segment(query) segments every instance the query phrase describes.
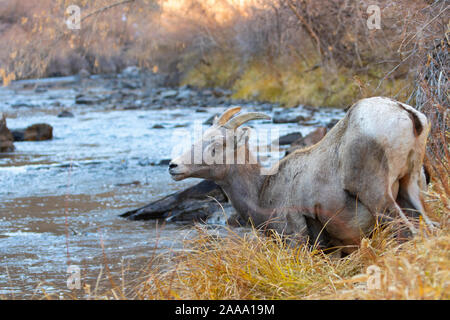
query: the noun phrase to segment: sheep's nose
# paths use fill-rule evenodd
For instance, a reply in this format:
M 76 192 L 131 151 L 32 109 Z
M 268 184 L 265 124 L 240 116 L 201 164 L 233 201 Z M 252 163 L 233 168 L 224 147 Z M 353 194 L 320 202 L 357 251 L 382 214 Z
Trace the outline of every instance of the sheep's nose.
M 173 169 L 177 167 L 178 165 L 174 163 L 170 162 L 172 163 L 169 163 L 169 169 Z

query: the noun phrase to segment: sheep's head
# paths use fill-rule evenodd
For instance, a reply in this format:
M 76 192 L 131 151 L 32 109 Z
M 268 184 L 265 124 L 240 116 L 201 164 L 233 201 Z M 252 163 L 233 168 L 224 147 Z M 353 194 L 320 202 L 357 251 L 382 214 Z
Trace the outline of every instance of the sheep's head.
M 239 126 L 251 120 L 262 119 L 270 119 L 270 117 L 261 113 L 253 112 L 235 115 L 242 109 L 239 107 L 234 107 L 225 111 L 220 117 L 216 117 L 212 126 L 205 131 L 201 139 L 193 144 L 190 150 L 186 152 L 178 158 L 172 160 L 169 165 L 169 172 L 174 180 L 182 180 L 191 177 L 201 178 L 214 180 L 217 179 L 222 179 L 225 175 L 230 165 L 237 164 L 245 164 L 248 159 L 248 136 L 249 128 Z

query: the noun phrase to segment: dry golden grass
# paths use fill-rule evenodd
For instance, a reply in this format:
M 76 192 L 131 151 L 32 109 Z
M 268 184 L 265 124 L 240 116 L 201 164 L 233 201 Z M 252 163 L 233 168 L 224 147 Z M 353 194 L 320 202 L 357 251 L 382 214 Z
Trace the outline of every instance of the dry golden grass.
M 222 53 L 210 55 L 209 64 L 203 64 L 191 69 L 184 77 L 182 84 L 187 84 L 200 87 L 216 86 L 223 87 L 231 87 L 234 93 L 233 97 L 239 99 L 267 101 L 289 107 L 301 104 L 312 106 L 324 106 L 345 108 L 362 98 L 382 95 L 391 97 L 403 102 L 407 101 L 414 86 L 414 82 L 412 78 L 403 77 L 394 79 L 385 79 L 379 86 L 379 81 L 388 71 L 380 67 L 371 69 L 369 73 L 358 73 L 351 69 L 343 67 L 336 69 L 319 65 L 315 52 L 310 52 L 310 61 L 303 61 L 298 59 L 278 58 L 271 64 L 265 62 L 261 59 L 256 59 L 245 67 L 240 67 L 233 55 L 227 56 Z
M 423 230 L 423 234 L 408 242 L 401 244 L 390 238 L 387 231 L 381 231 L 372 238 L 363 240 L 361 249 L 346 257 L 339 259 L 317 250 L 311 250 L 305 247 L 293 249 L 286 246 L 281 239 L 266 238 L 255 232 L 244 236 L 231 235 L 224 238 L 211 237 L 207 232 L 199 231 L 199 236 L 185 244 L 187 251 L 175 257 L 170 266 L 159 272 L 150 272 L 145 276 L 145 280 L 128 295 L 118 294 L 121 290 L 117 287 L 113 293 L 105 293 L 102 297 L 113 297 L 147 299 L 450 299 L 450 271 L 449 234 L 447 226 L 431 234 Z M 367 271 L 368 266 L 377 266 L 380 271 L 380 287 L 372 290 L 367 287 L 368 276 Z
M 450 279 L 449 233 L 442 231 L 435 235 L 417 238 L 400 246 L 387 239 L 372 239 L 363 241 L 362 249 L 342 259 L 336 259 L 315 251 L 311 251 L 304 247 L 294 250 L 286 247 L 279 241 L 260 237 L 230 238 L 214 240 L 202 235 L 196 241 L 197 249 L 178 258 L 173 269 L 165 272 L 145 283 L 139 291 L 138 298 L 164 299 L 357 299 L 448 299 L 450 295 L 449 287 Z M 376 265 L 381 269 L 382 280 L 380 289 L 368 290 L 366 284 L 367 279 L 366 270 L 371 265 Z

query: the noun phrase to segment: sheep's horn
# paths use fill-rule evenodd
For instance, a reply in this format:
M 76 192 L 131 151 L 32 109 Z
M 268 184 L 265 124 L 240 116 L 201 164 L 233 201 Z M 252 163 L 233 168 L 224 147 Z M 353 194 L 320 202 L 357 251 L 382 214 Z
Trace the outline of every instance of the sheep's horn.
M 256 112 L 250 112 L 248 113 L 242 114 L 237 116 L 229 121 L 224 125 L 225 128 L 234 130 L 246 122 L 253 120 L 262 119 L 269 120 L 272 118 L 271 117 L 265 114 Z
M 240 111 L 241 111 L 241 107 L 233 107 L 228 109 L 219 117 L 221 118 L 216 119 L 214 123 L 217 125 L 221 126 L 225 125 L 230 118 L 234 115 Z

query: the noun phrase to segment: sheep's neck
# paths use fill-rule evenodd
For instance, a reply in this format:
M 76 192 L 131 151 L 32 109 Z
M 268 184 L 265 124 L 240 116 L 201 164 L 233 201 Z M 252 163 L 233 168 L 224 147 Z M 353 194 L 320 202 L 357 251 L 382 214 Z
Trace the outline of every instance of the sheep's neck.
M 230 167 L 228 174 L 223 181 L 218 182 L 226 193 L 237 212 L 245 219 L 250 218 L 255 226 L 259 226 L 265 223 L 270 217 L 270 212 L 264 209 L 259 206 L 259 197 L 260 191 L 265 179 L 265 176 L 260 174 L 261 166 L 258 164 L 244 164 L 240 165 L 234 165 Z

